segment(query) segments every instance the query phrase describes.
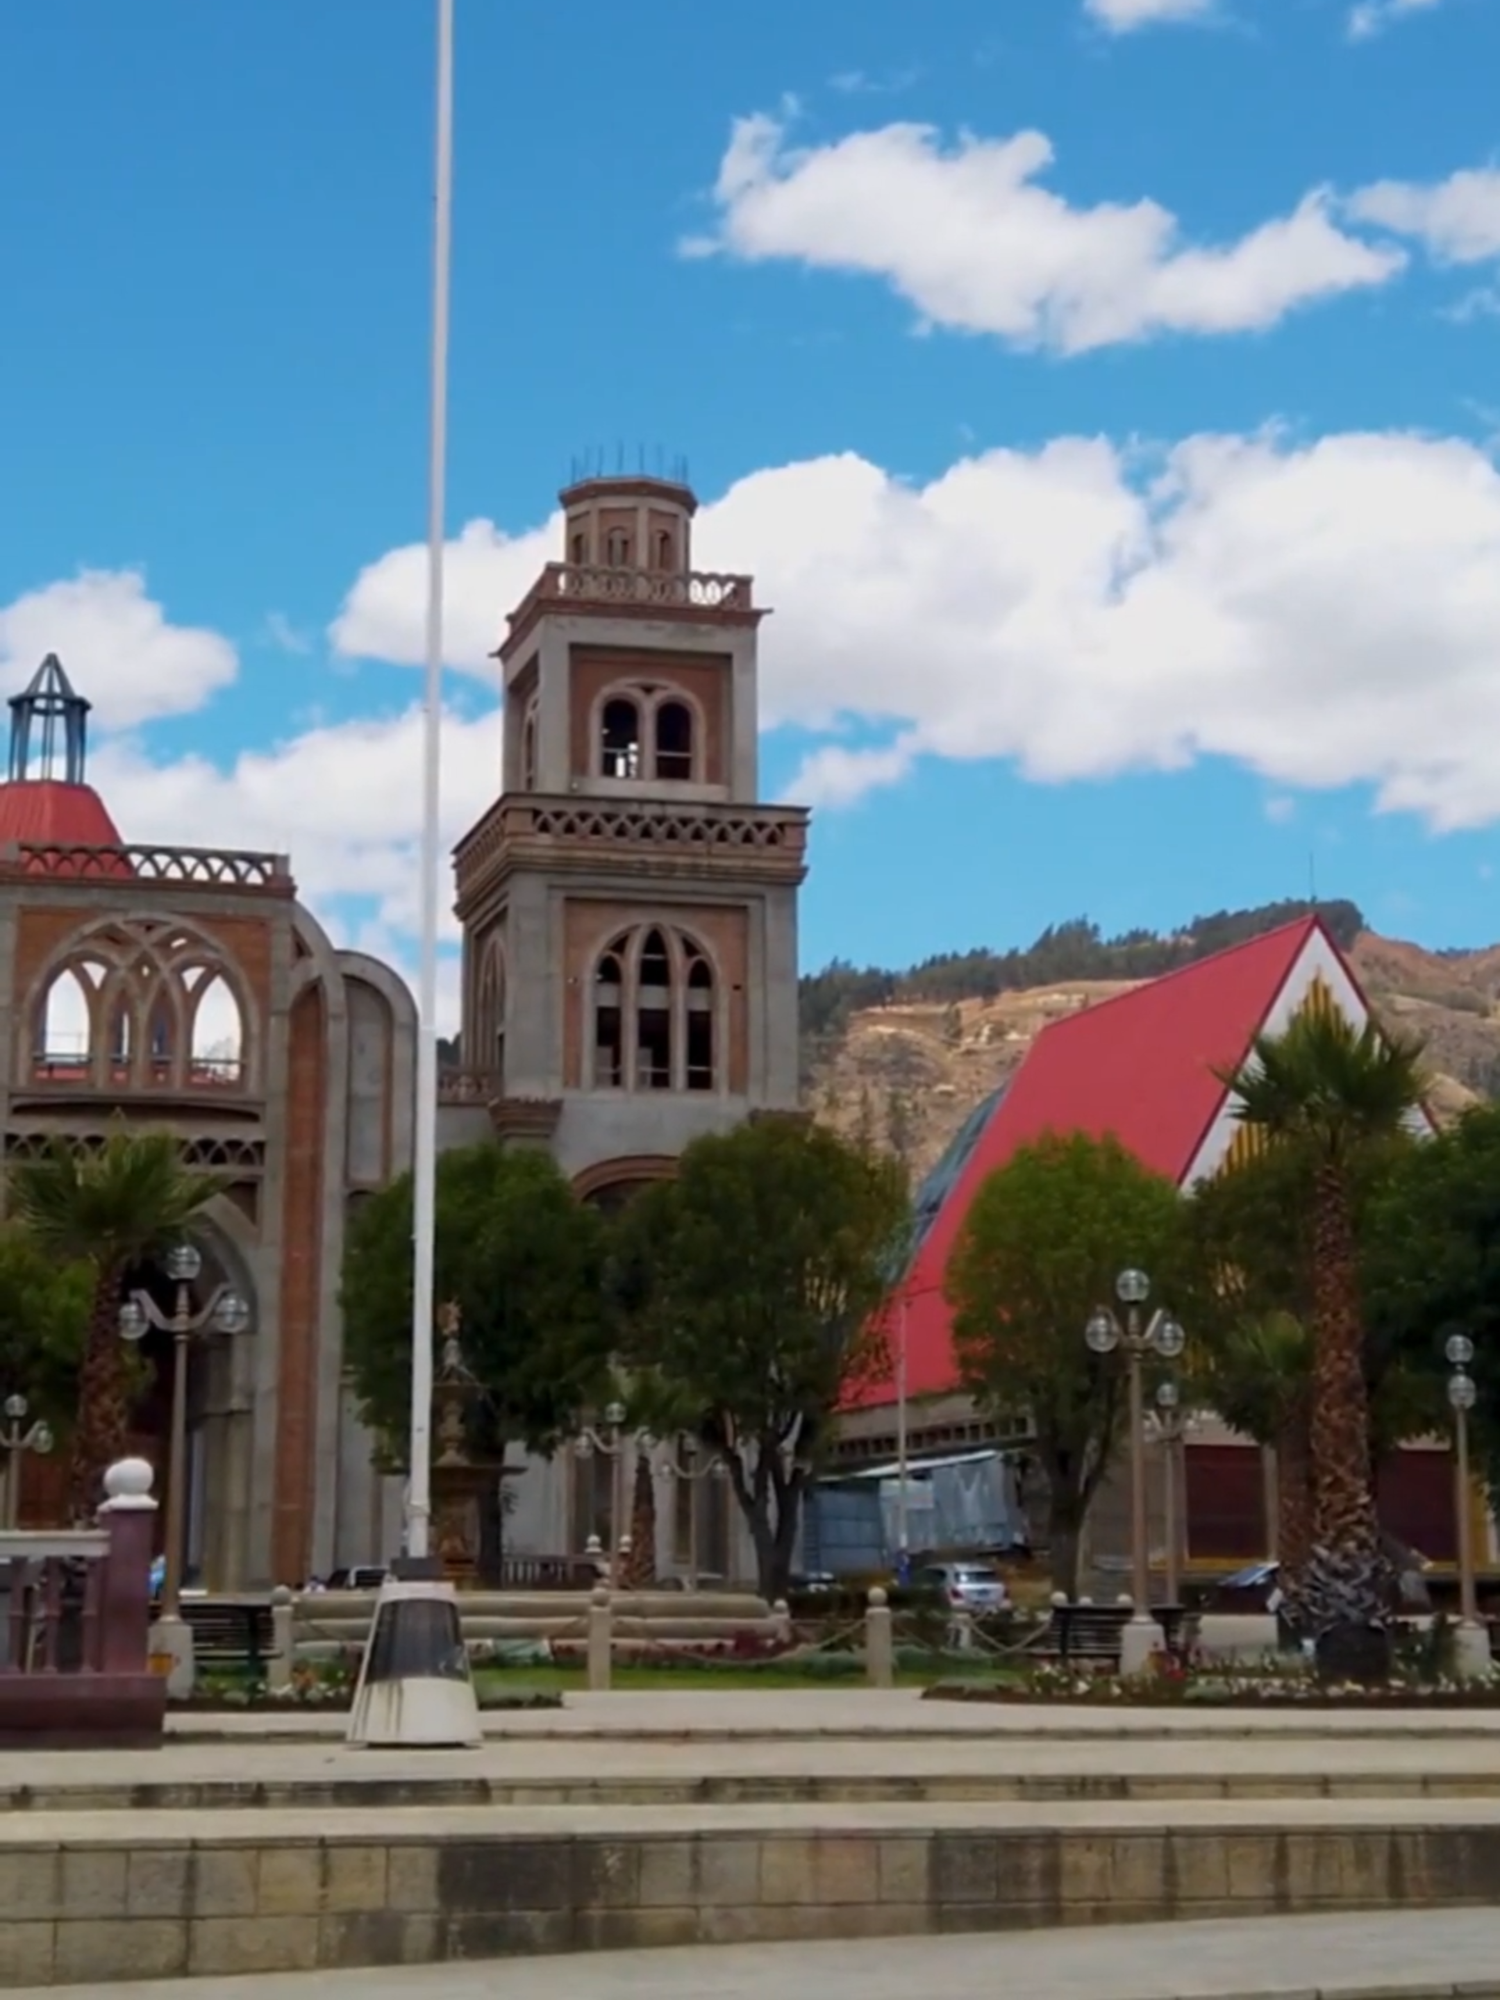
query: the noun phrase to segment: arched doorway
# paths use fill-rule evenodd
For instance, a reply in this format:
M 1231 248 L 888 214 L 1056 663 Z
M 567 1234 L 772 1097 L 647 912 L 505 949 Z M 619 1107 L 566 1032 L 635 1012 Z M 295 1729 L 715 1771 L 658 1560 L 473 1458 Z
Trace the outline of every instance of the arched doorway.
M 202 1258 L 200 1273 L 187 1290 L 190 1313 L 200 1314 L 221 1286 L 231 1286 L 252 1308 L 247 1332 L 231 1337 L 208 1326 L 191 1337 L 188 1343 L 183 1575 L 186 1588 L 235 1589 L 244 1579 L 247 1550 L 250 1459 L 250 1393 L 256 1300 L 248 1269 L 227 1238 L 209 1223 L 194 1232 Z M 132 1410 L 131 1449 L 150 1461 L 156 1472 L 155 1554 L 163 1554 L 169 1513 L 170 1455 L 175 1342 L 169 1327 L 151 1324 L 136 1348 L 132 1364 L 142 1377 Z M 145 1293 L 163 1320 L 171 1320 L 179 1290 L 159 1259 L 147 1259 L 128 1271 L 121 1296 Z

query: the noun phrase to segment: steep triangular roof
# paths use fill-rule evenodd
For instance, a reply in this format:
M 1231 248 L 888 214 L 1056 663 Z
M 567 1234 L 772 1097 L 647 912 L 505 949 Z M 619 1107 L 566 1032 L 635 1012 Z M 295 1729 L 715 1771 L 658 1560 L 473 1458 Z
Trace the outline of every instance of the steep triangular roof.
M 1040 1033 L 1010 1081 L 971 1117 L 918 1196 L 918 1245 L 890 1316 L 893 1329 L 904 1308 L 907 1394 L 911 1398 L 946 1393 L 957 1386 L 942 1278 L 961 1225 L 980 1184 L 1021 1147 L 1049 1133 L 1111 1134 L 1148 1166 L 1184 1187 L 1218 1168 L 1233 1136 L 1228 1090 L 1213 1073 L 1239 1065 L 1258 1032 L 1279 1030 L 1319 978 L 1354 1019 L 1363 1021 L 1368 1011 L 1343 957 L 1317 917 L 1308 916 L 1053 1022 Z M 850 1398 L 850 1408 L 894 1401 L 894 1381 L 871 1384 Z

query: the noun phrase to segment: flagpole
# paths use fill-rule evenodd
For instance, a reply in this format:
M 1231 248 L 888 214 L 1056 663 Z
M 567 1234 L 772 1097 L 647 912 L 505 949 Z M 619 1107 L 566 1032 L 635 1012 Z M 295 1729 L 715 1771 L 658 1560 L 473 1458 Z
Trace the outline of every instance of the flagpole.
M 412 1359 L 412 1392 L 409 1481 L 406 1517 L 406 1556 L 420 1561 L 430 1555 L 431 1416 L 433 1387 L 435 1200 L 437 1085 L 437 935 L 440 882 L 440 808 L 447 391 L 451 233 L 453 42 L 453 0 L 438 0 L 435 205 L 433 271 L 426 633 L 423 717 L 423 805 L 420 856 L 419 1030 L 414 1141 Z

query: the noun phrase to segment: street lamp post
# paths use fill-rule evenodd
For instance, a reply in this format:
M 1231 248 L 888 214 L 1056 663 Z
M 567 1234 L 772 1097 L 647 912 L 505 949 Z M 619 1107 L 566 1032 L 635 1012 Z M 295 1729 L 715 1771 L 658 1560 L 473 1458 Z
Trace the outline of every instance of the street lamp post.
M 1167 1601 L 1176 1607 L 1180 1594 L 1180 1568 L 1182 1533 L 1182 1511 L 1186 1498 L 1186 1482 L 1178 1478 L 1183 1465 L 1183 1445 L 1194 1424 L 1193 1416 L 1182 1408 L 1178 1386 L 1175 1381 L 1167 1380 L 1159 1384 L 1150 1421 L 1151 1429 L 1163 1451 L 1163 1499 Z
M 17 1393 L 6 1398 L 3 1407 L 7 1425 L 0 1432 L 0 1449 L 5 1453 L 5 1477 L 3 1510 L 0 1514 L 0 1522 L 6 1530 L 15 1529 L 18 1520 L 21 1455 L 29 1451 L 43 1457 L 52 1451 L 55 1441 L 50 1426 L 40 1418 L 25 1427 L 30 1405 L 24 1395 Z
M 139 1342 L 151 1326 L 171 1334 L 173 1345 L 165 1559 L 158 1625 L 168 1627 L 166 1648 L 181 1662 L 185 1654 L 176 1639 L 175 1628 L 181 1624 L 180 1604 L 186 1517 L 186 1441 L 189 1344 L 194 1337 L 207 1331 L 236 1335 L 246 1331 L 251 1311 L 245 1300 L 224 1283 L 217 1286 L 203 1307 L 194 1312 L 191 1289 L 203 1266 L 199 1250 L 189 1242 L 181 1242 L 168 1251 L 164 1265 L 176 1288 L 172 1313 L 165 1314 L 146 1290 L 137 1290 L 120 1306 L 119 1329 L 126 1341 Z M 186 1635 L 186 1681 L 190 1691 L 192 1672 L 191 1634 Z
M 575 1454 L 587 1460 L 598 1454 L 612 1461 L 608 1584 L 612 1591 L 621 1587 L 620 1558 L 622 1542 L 622 1526 L 625 1516 L 624 1489 L 624 1470 L 630 1442 L 623 1432 L 626 1414 L 623 1403 L 613 1400 L 602 1412 L 603 1429 L 588 1425 L 582 1426 L 575 1441 Z
M 1147 1531 L 1143 1364 L 1149 1355 L 1172 1361 L 1182 1353 L 1186 1338 L 1179 1323 L 1160 1307 L 1145 1320 L 1143 1309 L 1151 1291 L 1149 1277 L 1141 1270 L 1127 1267 L 1116 1279 L 1116 1295 L 1126 1310 L 1123 1321 L 1109 1308 L 1100 1304 L 1086 1323 L 1085 1338 L 1090 1351 L 1102 1357 L 1123 1349 L 1127 1361 L 1131 1466 L 1132 1617 L 1122 1635 L 1121 1672 L 1128 1673 L 1142 1671 L 1163 1642 L 1161 1629 L 1151 1615 Z
M 698 1589 L 699 1554 L 698 1485 L 707 1479 L 722 1480 L 727 1477 L 727 1468 L 721 1456 L 715 1454 L 702 1464 L 684 1463 L 680 1445 L 678 1457 L 664 1461 L 658 1468 L 658 1476 L 669 1482 L 687 1482 L 690 1493 L 688 1524 L 688 1590 L 695 1593 Z M 692 1456 L 696 1459 L 696 1447 L 692 1447 Z
M 1456 1638 L 1456 1665 L 1461 1678 L 1477 1678 L 1490 1674 L 1492 1659 L 1488 1628 L 1479 1618 L 1471 1530 L 1471 1489 L 1468 1442 L 1468 1418 L 1477 1398 L 1476 1384 L 1467 1371 L 1474 1355 L 1474 1344 L 1466 1334 L 1455 1333 L 1446 1341 L 1445 1354 L 1451 1370 L 1447 1385 L 1448 1400 L 1454 1416 L 1455 1498 L 1457 1548 L 1460 1584 L 1460 1618 Z

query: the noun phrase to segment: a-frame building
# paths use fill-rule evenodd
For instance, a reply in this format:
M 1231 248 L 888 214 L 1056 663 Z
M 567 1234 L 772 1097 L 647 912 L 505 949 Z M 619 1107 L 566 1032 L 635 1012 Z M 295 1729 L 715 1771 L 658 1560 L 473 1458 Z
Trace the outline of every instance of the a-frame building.
M 852 1396 L 841 1421 L 840 1469 L 848 1474 L 894 1457 L 902 1346 L 910 1463 L 974 1460 L 983 1452 L 1025 1449 L 1019 1430 L 1007 1436 L 973 1409 L 959 1385 L 943 1278 L 969 1206 L 982 1183 L 1024 1146 L 1050 1133 L 1112 1134 L 1144 1164 L 1187 1190 L 1224 1169 L 1250 1137 L 1235 1117 L 1234 1093 L 1219 1077 L 1244 1062 L 1257 1035 L 1280 1033 L 1306 1007 L 1332 1007 L 1358 1028 L 1372 1015 L 1352 968 L 1318 917 L 1309 916 L 1064 1017 L 1045 1027 L 1008 1081 L 975 1108 L 917 1194 L 917 1242 L 891 1308 L 890 1370 Z M 1189 1448 L 1189 1556 L 1230 1557 L 1262 1553 L 1268 1541 L 1267 1471 L 1256 1448 L 1207 1423 Z M 1407 1452 L 1383 1499 L 1394 1526 L 1433 1557 L 1446 1554 L 1453 1540 L 1451 1485 L 1445 1462 L 1437 1453 Z

